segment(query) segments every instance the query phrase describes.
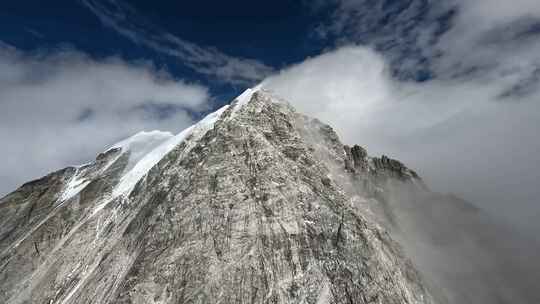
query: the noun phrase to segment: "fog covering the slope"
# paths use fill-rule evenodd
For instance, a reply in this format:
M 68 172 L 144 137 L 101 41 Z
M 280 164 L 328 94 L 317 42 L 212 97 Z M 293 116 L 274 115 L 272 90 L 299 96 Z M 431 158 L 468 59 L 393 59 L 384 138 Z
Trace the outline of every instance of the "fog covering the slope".
M 351 198 L 351 206 L 370 221 L 374 221 L 387 229 L 394 239 L 398 241 L 415 265 L 420 270 L 433 294 L 443 303 L 469 303 L 473 304 L 504 303 L 540 303 L 540 292 L 537 287 L 540 277 L 540 246 L 533 238 L 510 226 L 469 202 L 451 194 L 439 194 L 425 187 L 422 182 L 404 182 L 396 180 L 390 180 L 384 184 L 384 190 L 381 195 L 375 195 L 366 190 L 362 180 L 345 172 L 340 164 L 336 164 L 331 151 L 327 150 L 327 135 L 318 132 L 321 122 L 314 119 L 306 129 L 314 131 L 304 134 L 303 139 L 311 143 L 318 158 L 324 161 L 331 172 L 330 176 Z
M 347 198 L 328 177 L 328 171 L 299 134 L 304 125 L 297 124 L 295 111 L 257 93 L 243 111 L 229 111 L 218 121 L 220 111 L 215 112 L 191 128 L 194 132 L 168 153 L 161 154 L 160 144 L 136 164 L 146 164 L 146 157 L 161 158 L 128 195 L 110 199 L 126 174 L 129 154 L 115 149 L 99 155 L 86 169 L 92 184 L 66 204 L 58 205 L 57 195 L 75 173 L 73 168 L 55 173 L 40 181 L 28 184 L 1 204 L 8 224 L 3 230 L 15 243 L 5 240 L 7 263 L 2 267 L 3 279 L 0 295 L 7 302 L 47 302 L 51 299 L 65 302 L 123 302 L 152 300 L 171 301 L 197 299 L 218 302 L 250 301 L 255 303 L 308 301 L 350 303 L 364 302 L 368 298 L 390 303 L 434 303 L 418 274 L 385 232 L 363 220 L 361 215 L 347 208 Z M 343 146 L 336 139 L 327 146 L 343 164 Z M 31 212 L 36 204 L 50 207 L 40 212 Z M 45 225 L 33 225 L 43 216 Z M 45 196 L 40 187 L 51 190 Z M 232 107 L 243 106 L 240 99 Z M 101 171 L 112 162 L 111 170 Z M 42 196 L 44 200 L 35 200 L 35 195 Z
M 392 183 L 387 186 L 388 196 L 385 201 L 386 207 L 392 213 L 393 221 L 390 230 L 429 282 L 435 283 L 442 293 L 448 298 L 450 303 L 539 303 L 540 293 L 536 285 L 540 280 L 540 247 L 533 239 L 502 223 L 470 203 L 452 195 L 442 195 L 423 191 L 405 184 Z
M 320 119 L 334 127 L 345 142 L 350 144 L 359 143 L 375 155 L 386 154 L 402 161 L 421 175 L 429 186 L 439 192 L 457 194 L 540 241 L 540 222 L 536 220 L 540 214 L 540 208 L 538 204 L 540 172 L 536 164 L 540 163 L 540 143 L 537 139 L 540 104 L 533 96 L 524 96 L 519 99 L 502 100 L 497 97 L 514 81 L 508 78 L 472 79 L 467 78 L 438 80 L 422 83 L 397 81 L 392 78 L 385 58 L 371 49 L 360 46 L 348 46 L 308 59 L 264 80 L 263 86 L 288 100 L 301 112 Z

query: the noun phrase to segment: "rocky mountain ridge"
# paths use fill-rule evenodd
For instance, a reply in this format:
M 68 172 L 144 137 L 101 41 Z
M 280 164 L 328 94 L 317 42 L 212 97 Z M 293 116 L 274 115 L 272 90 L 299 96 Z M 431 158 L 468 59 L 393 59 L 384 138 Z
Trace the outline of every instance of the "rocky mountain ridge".
M 200 122 L 176 135 L 160 133 L 142 133 L 113 146 L 88 165 L 67 168 L 26 184 L 0 201 L 0 303 L 446 303 L 493 303 L 493 299 L 504 302 L 524 295 L 498 288 L 511 283 L 495 281 L 500 272 L 493 272 L 493 279 L 485 284 L 449 262 L 448 270 L 439 264 L 453 255 L 466 256 L 479 252 L 468 247 L 459 252 L 455 247 L 477 227 L 478 210 L 466 203 L 430 192 L 417 174 L 398 161 L 385 157 L 370 157 L 362 146 L 345 146 L 330 126 L 297 112 L 286 102 L 259 88 L 249 89 L 228 105 L 209 115 Z M 463 225 L 443 221 L 444 217 L 461 219 Z M 467 285 L 478 286 L 483 292 L 466 290 Z M 449 252 L 439 258 L 441 248 Z
M 268 92 L 248 90 L 230 106 L 226 106 L 179 136 L 167 139 L 134 163 L 130 156 L 135 152 L 117 147 L 100 154 L 94 162 L 85 166 L 67 168 L 25 185 L 0 201 L 2 225 L 0 229 L 0 302 L 9 303 L 305 303 L 433 303 L 432 298 L 415 269 L 384 230 L 349 206 L 346 194 L 340 189 L 329 170 L 315 155 L 333 151 L 326 157 L 338 157 L 332 161 L 344 165 L 348 161 L 344 146 L 324 147 L 308 141 L 303 135 L 320 136 L 302 124 L 308 121 L 323 128 L 328 127 L 295 112 L 288 104 L 277 102 Z M 409 172 L 386 159 L 367 161 L 370 172 L 389 171 L 398 174 Z M 352 165 L 359 169 L 357 154 L 352 154 Z M 333 141 L 338 136 L 328 128 Z

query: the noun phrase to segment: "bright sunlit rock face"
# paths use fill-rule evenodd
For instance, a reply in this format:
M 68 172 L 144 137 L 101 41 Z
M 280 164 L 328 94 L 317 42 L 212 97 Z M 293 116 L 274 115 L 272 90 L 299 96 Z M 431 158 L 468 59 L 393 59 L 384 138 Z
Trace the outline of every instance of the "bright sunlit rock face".
M 31 1 L 4 1 L 0 10 L 0 292 L 0 304 L 142 303 L 362 303 L 433 303 L 456 304 L 540 303 L 540 203 L 540 139 L 540 0 L 396 0 L 234 1 L 55 0 L 53 6 Z
M 534 301 L 537 268 L 534 255 L 525 250 L 515 256 L 513 249 L 531 245 L 526 238 L 516 238 L 509 229 L 496 223 L 479 209 L 455 196 L 438 194 L 429 190 L 417 173 L 393 158 L 370 156 L 364 147 L 344 145 L 330 126 L 295 111 L 288 102 L 258 87 L 245 92 L 229 106 L 225 106 L 177 135 L 156 131 L 137 134 L 111 147 L 90 164 L 67 168 L 26 184 L 0 201 L 0 301 L 7 303 L 176 303 L 181 302 L 322 303 L 460 303 L 472 299 L 477 303 L 487 303 L 499 299 L 526 303 Z
M 238 302 L 265 303 L 270 300 L 276 303 L 356 303 L 375 300 L 387 303 L 434 303 L 433 299 L 420 275 L 404 255 L 399 246 L 369 214 L 351 204 L 352 198 L 339 184 L 345 177 L 356 173 L 368 189 L 375 189 L 387 178 L 421 183 L 416 174 L 396 161 L 369 157 L 356 147 L 351 149 L 342 145 L 330 127 L 296 112 L 288 105 L 265 92 L 254 89 L 245 100 L 239 99 L 174 137 L 157 132 L 138 134 L 101 154 L 95 162 L 78 168 L 67 168 L 25 185 L 0 201 L 2 227 L 1 240 L 0 300 L 7 303 L 53 302 L 66 303 L 119 303 Z M 135 147 L 145 147 L 146 155 L 140 155 Z M 82 184 L 72 185 L 76 180 L 85 180 Z M 135 164 L 129 159 L 136 154 Z

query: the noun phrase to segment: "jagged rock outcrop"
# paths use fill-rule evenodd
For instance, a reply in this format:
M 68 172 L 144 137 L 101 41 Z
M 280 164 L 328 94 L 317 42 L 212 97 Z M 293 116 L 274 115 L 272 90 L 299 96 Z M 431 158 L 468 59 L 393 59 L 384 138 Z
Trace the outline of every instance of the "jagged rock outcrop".
M 375 168 L 389 173 L 394 177 L 405 179 L 411 178 L 412 179 L 419 179 L 419 177 L 416 173 L 405 166 L 397 160 L 389 158 L 384 155 L 380 158 L 373 158 L 372 161 Z
M 369 157 L 367 151 L 363 147 L 356 145 L 350 147 L 344 144 L 344 149 L 346 156 L 345 170 L 354 173 L 361 173 L 359 174 L 369 173 L 376 176 L 382 176 L 388 178 L 395 178 L 405 180 L 415 179 L 419 181 L 421 180 L 417 173 L 408 168 L 399 161 L 388 157 L 384 155 L 379 158 L 377 157 Z
M 345 147 L 330 127 L 296 112 L 287 103 L 279 102 L 267 92 L 248 90 L 231 105 L 211 115 L 197 125 L 163 142 L 142 158 L 134 159 L 135 152 L 123 147 L 108 150 L 89 165 L 61 170 L 24 186 L 0 200 L 0 303 L 435 303 L 419 273 L 382 226 L 355 204 L 353 194 L 343 179 L 363 179 L 375 188 L 381 181 L 371 181 L 369 173 L 417 177 L 398 162 L 385 158 L 369 158 L 361 147 Z

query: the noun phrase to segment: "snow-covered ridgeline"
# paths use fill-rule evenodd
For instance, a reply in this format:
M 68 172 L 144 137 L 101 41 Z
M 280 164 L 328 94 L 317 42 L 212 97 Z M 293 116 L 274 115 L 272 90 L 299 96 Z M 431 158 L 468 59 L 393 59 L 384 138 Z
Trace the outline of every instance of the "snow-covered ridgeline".
M 113 192 L 113 197 L 121 195 L 128 195 L 139 180 L 145 176 L 151 168 L 155 166 L 162 158 L 191 136 L 191 141 L 195 142 L 205 134 L 208 130 L 212 129 L 215 123 L 221 115 L 228 107 L 227 105 L 208 115 L 196 124 L 184 130 L 178 134 L 159 145 L 141 158 L 121 179 L 119 184 L 115 188 Z
M 96 214 L 115 198 L 121 195 L 125 197 L 129 195 L 137 183 L 146 176 L 149 171 L 162 159 L 176 147 L 189 138 L 191 143 L 195 143 L 199 139 L 209 130 L 213 128 L 214 124 L 228 107 L 227 105 L 214 112 L 209 114 L 196 124 L 187 128 L 173 137 L 165 141 L 145 155 L 134 165 L 132 169 L 128 171 L 121 177 L 120 181 L 113 190 L 112 194 L 107 200 L 100 204 L 94 209 L 92 215 Z M 192 145 L 187 145 L 185 151 L 191 150 Z
M 166 155 L 179 145 L 189 138 L 191 144 L 186 145 L 186 151 L 190 150 L 194 143 L 203 136 L 208 130 L 212 129 L 215 123 L 229 106 L 227 105 L 218 110 L 209 114 L 199 122 L 187 128 L 176 135 L 169 132 L 165 132 L 156 130 L 152 131 L 142 131 L 109 147 L 106 152 L 112 149 L 119 148 L 122 150 L 122 154 L 129 152 L 129 158 L 128 163 L 118 185 L 114 188 L 111 199 L 120 195 L 128 195 L 140 179 L 144 177 L 149 171 L 153 167 Z M 79 177 L 78 171 L 66 187 L 60 199 L 64 201 L 74 196 L 87 186 L 90 181 Z M 261 89 L 263 85 L 259 85 L 252 88 L 249 88 L 236 98 L 231 113 L 231 118 L 245 105 L 250 101 L 254 93 Z M 101 171 L 105 170 L 108 166 L 116 161 L 115 158 Z M 99 206 L 99 210 L 105 206 Z
M 129 151 L 129 162 L 125 170 L 130 170 L 138 161 L 157 146 L 175 135 L 169 132 L 157 131 L 158 130 L 149 132 L 143 131 L 138 133 L 109 147 L 105 152 L 118 148 L 125 152 Z M 76 171 L 70 181 L 65 187 L 59 201 L 66 201 L 77 194 L 89 184 L 91 180 L 84 177 L 83 170 L 81 169 L 91 164 L 85 164 L 76 167 Z M 104 172 L 113 163 L 117 160 L 120 155 L 108 161 L 108 163 L 100 169 L 100 173 Z
M 167 132 L 156 130 L 147 132 L 143 131 L 136 134 L 111 146 L 107 151 L 112 149 L 119 148 L 124 152 L 129 151 L 129 162 L 125 170 L 128 171 L 140 160 L 147 154 L 166 141 L 174 137 L 175 136 L 171 132 Z
M 246 89 L 242 94 L 235 98 L 236 103 L 235 103 L 233 108 L 231 112 L 231 117 L 234 117 L 239 110 L 251 100 L 251 98 L 255 92 L 259 91 L 262 87 L 262 85 L 260 84 L 256 86 L 255 87 Z
M 183 142 L 189 137 L 191 145 L 188 144 L 185 151 L 189 151 L 192 147 L 201 137 L 205 135 L 208 130 L 212 129 L 215 123 L 230 105 L 226 105 L 214 112 L 209 114 L 196 124 L 184 130 L 175 136 L 168 139 L 149 152 L 139 159 L 135 165 L 122 177 L 120 182 L 113 191 L 113 197 L 121 195 L 128 195 L 139 180 L 145 176 L 151 168 L 155 166 L 162 158 Z M 231 115 L 232 116 L 245 105 L 250 101 L 253 94 L 261 89 L 261 84 L 253 88 L 249 88 L 236 98 L 236 102 L 232 110 Z M 127 140 L 112 147 L 119 146 L 133 148 L 134 145 Z

